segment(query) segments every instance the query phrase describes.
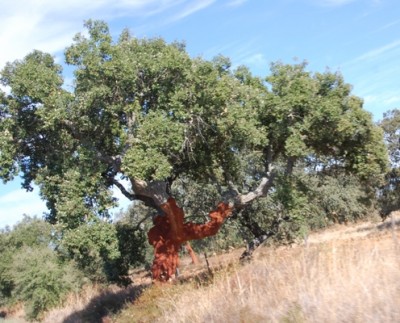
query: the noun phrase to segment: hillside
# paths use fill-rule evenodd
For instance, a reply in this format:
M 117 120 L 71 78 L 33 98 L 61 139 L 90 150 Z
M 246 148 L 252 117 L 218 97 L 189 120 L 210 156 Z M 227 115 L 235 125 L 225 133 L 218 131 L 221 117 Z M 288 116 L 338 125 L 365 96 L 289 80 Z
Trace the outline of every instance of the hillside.
M 71 295 L 63 308 L 53 310 L 46 315 L 45 322 L 224 322 L 397 322 L 400 316 L 400 277 L 400 212 L 396 212 L 392 220 L 381 223 L 366 222 L 347 226 L 336 226 L 322 232 L 313 233 L 301 243 L 287 247 L 259 247 L 250 263 L 240 264 L 238 260 L 244 249 L 238 249 L 222 255 L 209 256 L 207 265 L 204 255 L 198 255 L 202 262 L 198 265 L 191 265 L 189 257 L 182 259 L 181 272 L 177 282 L 161 286 L 151 284 L 151 279 L 146 271 L 138 270 L 133 273 L 134 284 L 127 288 L 111 287 L 105 290 L 95 286 L 89 287 L 80 295 Z M 20 311 L 8 316 L 6 322 L 23 322 Z

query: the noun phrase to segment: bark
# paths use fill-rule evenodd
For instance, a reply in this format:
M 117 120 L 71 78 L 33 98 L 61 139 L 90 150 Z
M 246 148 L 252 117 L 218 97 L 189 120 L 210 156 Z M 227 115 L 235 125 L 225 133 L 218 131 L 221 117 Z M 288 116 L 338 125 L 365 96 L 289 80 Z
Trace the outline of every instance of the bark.
M 179 264 L 179 252 L 182 245 L 188 241 L 205 238 L 216 234 L 226 218 L 231 214 L 232 207 L 227 204 L 222 202 L 218 204 L 217 209 L 209 213 L 210 220 L 204 224 L 198 224 L 190 222 L 184 223 L 184 213 L 182 208 L 178 207 L 174 198 L 170 197 L 166 202 L 159 206 L 163 211 L 164 215 L 159 215 L 154 218 L 154 226 L 148 231 L 148 241 L 154 248 L 154 261 L 151 269 L 152 271 L 153 280 L 162 282 L 169 281 L 174 275 Z
M 192 260 L 192 264 L 198 264 L 199 262 L 199 261 L 196 255 L 189 242 L 187 242 L 185 246 L 186 251 L 188 252 Z
M 268 177 L 263 177 L 260 182 L 260 183 L 256 189 L 247 193 L 248 194 L 241 194 L 236 197 L 233 204 L 234 208 L 239 209 L 240 209 L 249 204 L 256 199 L 267 195 L 272 186 L 276 176 L 277 176 L 276 172 L 272 171 L 269 175 Z
M 152 267 L 152 272 L 153 280 L 165 282 L 171 279 L 176 272 L 179 264 L 179 252 L 183 244 L 191 240 L 202 239 L 206 237 L 215 235 L 218 231 L 227 217 L 231 214 L 233 209 L 240 209 L 259 197 L 266 196 L 272 186 L 275 176 L 275 172 L 270 172 L 268 177 L 262 178 L 260 184 L 255 190 L 245 194 L 237 194 L 238 190 L 234 190 L 233 198 L 230 203 L 222 202 L 218 204 L 217 208 L 209 213 L 209 221 L 203 224 L 199 224 L 191 222 L 185 222 L 183 209 L 178 207 L 174 198 L 170 194 L 168 183 L 163 181 L 157 181 L 149 182 L 133 179 L 131 179 L 132 188 L 135 194 L 130 193 L 122 187 L 120 187 L 121 191 L 131 199 L 141 200 L 147 205 L 156 209 L 159 214 L 154 219 L 154 226 L 148 231 L 148 241 L 154 248 L 154 259 Z
M 267 232 L 261 228 L 257 222 L 252 218 L 250 212 L 246 210 L 244 210 L 241 215 L 240 222 L 245 227 L 251 232 L 254 237 L 255 238 L 247 243 L 246 250 L 241 254 L 240 260 L 248 260 L 252 258 L 253 253 L 256 249 L 259 246 L 272 235 L 272 232 Z

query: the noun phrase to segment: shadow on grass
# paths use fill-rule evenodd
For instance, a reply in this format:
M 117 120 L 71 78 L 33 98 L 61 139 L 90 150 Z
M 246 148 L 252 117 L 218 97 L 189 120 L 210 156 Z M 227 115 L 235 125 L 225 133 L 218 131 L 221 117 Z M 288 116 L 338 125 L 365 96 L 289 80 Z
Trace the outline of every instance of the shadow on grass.
M 400 220 L 395 220 L 393 221 L 389 218 L 388 220 L 377 226 L 378 230 L 385 230 L 390 229 L 394 227 L 400 227 Z
M 117 291 L 106 291 L 91 300 L 89 304 L 82 310 L 75 312 L 71 314 L 63 320 L 63 323 L 84 323 L 88 322 L 92 323 L 103 322 L 112 322 L 106 318 L 115 314 L 124 308 L 127 304 L 132 303 L 138 298 L 149 285 L 148 283 L 136 286 L 130 286 L 124 289 Z
M 372 231 L 376 229 L 380 231 L 392 229 L 394 228 L 395 229 L 400 228 L 400 220 L 396 220 L 392 221 L 389 217 L 386 221 L 376 226 L 372 225 L 370 225 L 370 226 L 357 229 L 357 232 L 369 231 L 373 232 Z

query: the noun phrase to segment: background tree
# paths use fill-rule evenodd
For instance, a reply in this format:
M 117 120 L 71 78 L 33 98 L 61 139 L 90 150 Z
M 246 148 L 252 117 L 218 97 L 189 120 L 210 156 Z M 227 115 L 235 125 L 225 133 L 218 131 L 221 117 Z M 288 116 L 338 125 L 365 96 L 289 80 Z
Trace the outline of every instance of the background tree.
M 166 44 L 162 39 L 135 39 L 125 30 L 114 43 L 105 22 L 87 21 L 88 37 L 78 34 L 65 52 L 66 63 L 74 67 L 74 81 L 72 93 L 63 87 L 62 68 L 47 54 L 35 50 L 22 60 L 7 64 L 1 74 L 2 84 L 11 88 L 8 96 L 2 95 L 0 133 L 0 163 L 2 179 L 7 180 L 22 172 L 24 188 L 31 189 L 32 181 L 38 185 L 50 211 L 48 219 L 61 225 L 65 232 L 95 222 L 97 217 L 107 218 L 110 206 L 116 205 L 110 189 L 117 186 L 128 199 L 142 201 L 163 216 L 157 219 L 152 241 L 162 254 L 160 259 L 173 259 L 170 265 L 160 262 L 153 267 L 160 272 L 171 272 L 176 263 L 178 245 L 186 239 L 199 239 L 214 233 L 232 210 L 240 210 L 256 199 L 267 196 L 271 189 L 291 193 L 293 168 L 300 163 L 328 172 L 336 170 L 352 173 L 370 184 L 376 183 L 386 166 L 387 158 L 381 130 L 373 124 L 370 114 L 362 109 L 362 100 L 352 95 L 350 85 L 346 84 L 340 74 L 328 72 L 312 74 L 306 71 L 306 63 L 291 65 L 277 63 L 271 64 L 271 75 L 264 80 L 253 76 L 245 66 L 232 71 L 228 58 L 218 57 L 212 61 L 189 57 L 181 43 Z M 181 178 L 215 186 L 224 200 L 210 216 L 208 224 L 184 223 L 184 211 L 175 204 L 174 184 Z M 292 194 L 288 194 L 286 204 L 290 205 Z M 159 244 L 171 242 L 171 248 Z M 123 180 L 129 180 L 130 186 L 126 187 Z
M 382 218 L 386 218 L 391 212 L 400 208 L 400 110 L 395 109 L 385 113 L 382 120 L 379 123 L 384 132 L 385 142 L 388 148 L 390 161 L 390 169 L 385 178 L 386 180 L 380 192 L 381 194 L 380 199 Z

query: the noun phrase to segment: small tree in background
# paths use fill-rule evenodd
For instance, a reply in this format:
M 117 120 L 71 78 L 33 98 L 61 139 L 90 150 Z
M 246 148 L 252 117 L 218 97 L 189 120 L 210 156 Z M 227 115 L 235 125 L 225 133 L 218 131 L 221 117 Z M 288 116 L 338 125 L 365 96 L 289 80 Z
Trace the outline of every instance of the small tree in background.
M 390 160 L 390 171 L 385 175 L 386 182 L 379 193 L 381 193 L 380 200 L 383 218 L 389 215 L 392 211 L 400 209 L 400 110 L 395 109 L 385 113 L 382 120 L 378 123 L 383 130 L 384 134 L 385 142 L 388 148 Z
M 64 263 L 60 261 L 56 253 L 47 247 L 43 246 L 35 248 L 24 246 L 13 257 L 11 274 L 14 284 L 13 295 L 13 299 L 24 302 L 26 315 L 28 319 L 37 319 L 46 310 L 60 304 L 66 294 L 70 291 L 77 291 L 81 286 L 83 277 L 81 275 L 72 264 L 68 262 Z
M 39 318 L 44 311 L 60 303 L 65 295 L 72 290 L 77 290 L 83 283 L 83 276 L 70 261 L 62 261 L 54 249 L 56 242 L 53 235 L 55 232 L 53 226 L 42 220 L 25 216 L 23 220 L 12 229 L 0 232 L 0 305 L 11 305 L 17 302 L 23 302 L 25 306 L 27 317 L 33 320 Z

